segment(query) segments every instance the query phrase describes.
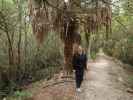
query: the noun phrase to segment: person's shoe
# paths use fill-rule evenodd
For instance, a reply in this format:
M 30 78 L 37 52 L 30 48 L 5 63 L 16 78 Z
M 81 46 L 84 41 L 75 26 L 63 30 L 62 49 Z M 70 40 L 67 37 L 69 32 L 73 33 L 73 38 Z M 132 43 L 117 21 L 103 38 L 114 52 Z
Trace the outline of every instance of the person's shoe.
M 81 89 L 79 88 L 77 88 L 77 92 L 81 92 Z

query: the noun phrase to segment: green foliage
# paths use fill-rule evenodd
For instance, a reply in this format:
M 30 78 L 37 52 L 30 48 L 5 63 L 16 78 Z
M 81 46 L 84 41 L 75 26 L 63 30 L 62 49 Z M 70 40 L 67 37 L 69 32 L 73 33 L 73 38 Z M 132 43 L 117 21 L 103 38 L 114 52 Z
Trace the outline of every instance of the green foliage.
M 0 94 L 3 96 L 9 94 L 9 92 L 12 93 L 16 90 L 21 90 L 20 86 L 26 84 L 28 84 L 35 81 L 42 79 L 48 79 L 48 80 L 63 67 L 61 67 L 63 60 L 63 50 L 61 45 L 62 45 L 60 40 L 59 39 L 58 35 L 57 35 L 54 33 L 50 33 L 41 48 L 39 49 L 36 48 L 36 45 L 33 45 L 33 44 L 35 40 L 32 39 L 32 41 L 30 40 L 28 43 L 27 53 L 26 57 L 25 62 L 23 62 L 19 68 L 19 70 L 17 66 L 10 66 L 6 68 L 5 65 L 0 65 L 2 66 L 0 72 L 4 74 L 1 76 L 6 78 L 5 79 L 3 78 L 2 77 L 0 89 L 3 91 L 3 94 Z M 28 38 L 31 39 L 30 37 Z M 60 44 L 60 48 L 59 46 Z
M 133 64 L 132 62 L 133 56 L 132 57 L 133 49 L 133 41 L 131 40 L 133 40 L 132 36 L 133 38 L 132 24 L 133 24 L 131 20 L 133 18 L 130 16 L 120 15 L 122 16 L 117 16 L 117 18 L 120 22 L 120 23 L 115 20 L 113 22 L 113 32 L 110 36 L 109 41 L 108 39 L 107 44 L 105 48 L 104 49 L 104 50 L 106 53 L 119 59 L 126 63 Z
M 31 97 L 32 97 L 32 94 L 30 92 L 26 91 L 16 91 L 14 94 L 14 95 L 7 97 L 6 100 L 26 100 Z
M 91 52 L 91 57 L 93 60 L 96 59 L 96 52 Z
M 62 44 L 60 40 L 58 35 L 54 32 L 49 34 L 45 40 L 44 44 L 39 48 L 37 46 L 35 38 L 31 30 L 32 30 L 30 25 L 28 21 L 26 21 L 25 17 L 28 16 L 27 6 L 27 2 L 21 2 L 21 7 L 22 9 L 17 8 L 18 4 L 17 4 L 16 0 L 12 0 L 15 2 L 8 2 L 8 0 L 4 0 L 3 4 L 1 4 L 2 0 L 0 2 L 0 12 L 4 15 L 3 17 L 0 13 L 0 45 L 1 43 L 0 50 L 0 99 L 4 98 L 3 97 L 13 93 L 15 91 L 21 90 L 21 86 L 23 85 L 27 85 L 32 82 L 42 79 L 49 79 L 63 67 L 61 67 L 63 60 L 63 53 Z M 8 59 L 9 61 L 8 49 L 9 45 L 8 40 L 6 33 L 7 32 L 9 33 L 9 37 L 11 41 L 12 45 L 15 63 L 16 64 L 10 65 Z M 18 53 L 18 45 L 19 39 L 20 29 L 21 27 L 21 42 L 20 46 L 21 50 L 20 51 L 21 59 L 21 63 L 18 67 L 17 61 L 18 57 L 17 51 Z M 24 97 L 27 93 L 16 92 L 16 94 L 20 99 Z M 6 18 L 3 22 L 2 18 Z M 5 28 L 9 28 L 6 31 Z M 20 17 L 22 18 L 20 22 Z M 18 100 L 20 100 L 19 99 L 15 99 Z

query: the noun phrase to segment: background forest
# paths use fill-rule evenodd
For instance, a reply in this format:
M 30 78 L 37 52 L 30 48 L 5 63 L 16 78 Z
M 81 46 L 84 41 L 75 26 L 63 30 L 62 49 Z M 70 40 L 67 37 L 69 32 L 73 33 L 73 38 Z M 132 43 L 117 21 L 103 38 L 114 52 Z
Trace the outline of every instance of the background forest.
M 56 73 L 62 69 L 63 63 L 63 45 L 61 40 L 59 34 L 51 30 L 51 32 L 46 36 L 48 37 L 43 39 L 45 40 L 39 49 L 37 44 L 36 39 L 32 31 L 31 22 L 29 15 L 28 6 L 27 0 L 0 0 L 0 96 L 2 97 L 12 93 L 17 90 L 21 90 L 21 86 L 37 81 L 43 79 L 49 79 Z M 108 33 L 108 39 L 106 39 L 106 32 L 103 30 L 100 31 L 91 35 L 91 42 L 90 51 L 88 55 L 93 59 L 95 59 L 96 53 L 98 52 L 100 48 L 102 48 L 104 52 L 108 55 L 116 58 L 127 64 L 133 65 L 133 9 L 133 0 L 113 0 L 111 4 L 113 10 L 112 27 L 112 33 Z M 82 36 L 83 44 L 86 45 L 86 43 L 84 35 L 86 33 L 82 33 L 83 35 Z M 87 5 L 87 1 L 89 0 L 82 0 L 82 4 L 83 4 Z

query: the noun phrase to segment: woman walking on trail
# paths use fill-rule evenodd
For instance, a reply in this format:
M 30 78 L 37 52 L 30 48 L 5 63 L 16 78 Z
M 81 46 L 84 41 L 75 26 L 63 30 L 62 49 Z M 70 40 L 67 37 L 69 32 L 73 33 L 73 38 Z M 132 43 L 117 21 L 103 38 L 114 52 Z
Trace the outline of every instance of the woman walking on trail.
M 76 90 L 79 92 L 81 92 L 80 86 L 81 86 L 83 80 L 84 74 L 84 70 L 87 70 L 87 57 L 85 52 L 84 52 L 82 47 L 80 45 L 77 50 L 77 52 L 75 52 L 73 57 L 73 61 L 72 64 L 73 62 L 73 67 L 75 71 L 76 85 Z

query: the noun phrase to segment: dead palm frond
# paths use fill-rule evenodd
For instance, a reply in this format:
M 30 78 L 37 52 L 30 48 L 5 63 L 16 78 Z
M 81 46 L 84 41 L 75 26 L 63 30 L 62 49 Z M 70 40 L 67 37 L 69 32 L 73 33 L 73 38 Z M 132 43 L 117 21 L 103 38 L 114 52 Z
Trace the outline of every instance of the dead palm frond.
M 74 3 L 73 0 L 70 0 L 70 3 L 68 4 L 67 4 L 61 1 L 63 0 L 58 0 L 59 2 L 57 3 L 62 2 L 59 4 L 55 4 L 59 6 L 55 6 L 52 4 L 47 0 L 39 0 L 39 2 L 35 2 L 36 6 L 34 5 L 33 1 L 37 1 L 35 0 L 29 0 L 29 7 L 31 19 L 32 23 L 33 31 L 39 43 L 43 43 L 42 42 L 46 36 L 50 29 L 51 24 L 53 28 L 57 33 L 59 33 L 64 44 L 64 49 L 65 65 L 65 69 L 69 71 L 69 72 L 72 71 L 71 60 L 72 62 L 73 50 L 73 45 L 75 42 L 79 44 L 80 44 L 81 38 L 80 40 L 80 36 L 76 31 L 80 23 L 78 23 L 83 21 L 81 20 L 84 19 L 85 29 L 87 33 L 92 33 L 97 32 L 104 27 L 105 27 L 107 35 L 108 38 L 108 33 L 111 32 L 111 24 L 112 14 L 112 10 L 108 2 L 107 3 L 102 0 L 92 0 L 92 6 L 87 9 L 87 12 L 81 12 L 88 14 L 84 17 L 81 17 L 83 16 L 77 18 L 77 17 L 78 13 L 82 11 L 73 11 L 73 7 L 71 3 Z M 50 13 L 49 9 L 51 6 L 52 10 Z M 81 3 L 78 3 L 78 7 L 79 5 Z M 77 20 L 78 18 L 79 22 L 77 22 Z M 51 19 L 48 18 L 51 17 Z

